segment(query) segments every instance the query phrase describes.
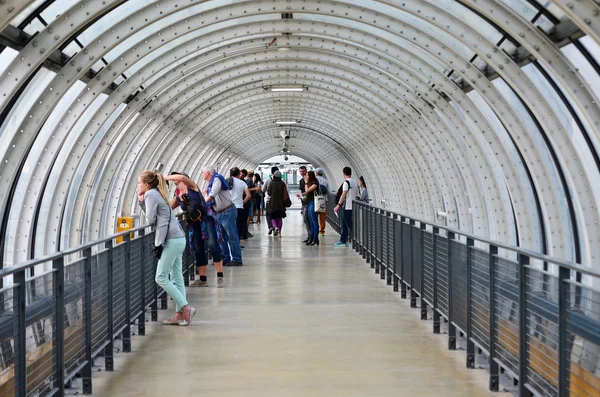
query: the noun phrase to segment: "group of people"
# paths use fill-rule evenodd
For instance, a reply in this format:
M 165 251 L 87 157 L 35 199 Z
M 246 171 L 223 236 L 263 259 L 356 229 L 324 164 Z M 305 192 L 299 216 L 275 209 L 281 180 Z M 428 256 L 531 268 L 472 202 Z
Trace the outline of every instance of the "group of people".
M 292 205 L 289 193 L 278 167 L 272 167 L 270 177 L 263 183 L 260 176 L 235 167 L 230 170 L 230 175 L 227 179 L 216 171 L 215 167 L 209 166 L 202 170 L 203 190 L 186 173 L 172 172 L 169 176 L 149 171 L 142 172 L 138 179 L 138 199 L 147 222 L 155 225 L 155 251 L 160 252 L 155 281 L 175 302 L 176 314 L 164 323 L 170 325 L 189 325 L 197 310 L 187 303 L 182 270 L 182 255 L 186 245 L 185 235 L 172 210 L 179 207 L 185 212 L 188 226 L 190 249 L 194 255 L 199 277 L 190 287 L 207 287 L 208 252 L 211 256 L 217 272 L 217 288 L 224 287 L 223 266 L 243 266 L 240 241 L 254 236 L 248 231 L 248 226 L 256 212 L 259 223 L 264 198 L 269 235 L 280 236 L 287 208 Z M 321 167 L 311 172 L 303 165 L 299 171 L 301 176 L 299 197 L 302 201 L 302 212 L 309 237 L 303 242 L 308 245 L 319 245 L 319 234 L 325 234 L 326 205 L 319 200 L 328 200 L 329 184 Z M 342 231 L 340 241 L 334 245 L 345 245 L 352 229 L 352 198 L 368 202 L 368 196 L 364 179 L 360 178 L 362 190 L 359 194 L 357 182 L 351 177 L 351 169 L 346 166 L 343 170 L 345 180 L 338 190 L 336 211 L 342 220 Z M 168 198 L 167 181 L 173 182 L 176 188 L 174 197 Z

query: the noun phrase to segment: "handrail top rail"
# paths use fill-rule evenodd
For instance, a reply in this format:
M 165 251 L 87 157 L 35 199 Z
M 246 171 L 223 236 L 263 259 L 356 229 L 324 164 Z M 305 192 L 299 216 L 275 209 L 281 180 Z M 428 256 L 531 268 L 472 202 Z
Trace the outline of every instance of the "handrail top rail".
M 574 271 L 594 277 L 600 278 L 600 272 L 580 264 L 552 257 L 535 251 L 512 245 L 503 243 L 478 236 L 462 231 L 454 229 L 427 221 L 411 216 L 401 214 L 397 212 L 363 203 L 358 201 L 354 201 L 353 205 L 356 205 L 383 211 L 390 215 L 394 215 L 434 227 L 484 243 L 496 247 L 516 252 L 518 254 L 523 254 L 530 258 L 534 258 L 560 266 L 567 268 Z
M 13 266 L 8 267 L 0 270 L 0 278 L 6 277 L 27 269 L 46 262 L 50 262 L 56 259 L 79 252 L 97 245 L 102 244 L 115 239 L 119 237 L 128 235 L 128 234 L 140 231 L 152 226 L 154 224 L 147 224 L 123 231 L 112 235 L 106 236 L 101 239 L 86 243 L 82 245 L 66 249 L 67 250 L 58 251 L 37 259 L 32 259 L 26 262 Z

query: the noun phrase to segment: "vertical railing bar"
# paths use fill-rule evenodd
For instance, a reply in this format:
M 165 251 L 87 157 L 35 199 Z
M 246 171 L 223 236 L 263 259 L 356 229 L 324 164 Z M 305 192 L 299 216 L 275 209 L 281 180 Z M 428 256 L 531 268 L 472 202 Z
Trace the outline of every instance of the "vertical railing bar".
M 400 244 L 401 251 L 400 256 L 401 260 L 400 271 L 401 277 L 400 275 L 401 298 L 406 300 L 407 296 L 407 291 L 406 278 L 404 260 L 404 239 L 408 237 L 406 235 L 405 237 L 404 226 L 407 218 L 402 216 L 401 219 L 400 229 L 400 233 L 401 245 Z
M 387 236 L 386 234 L 387 242 L 387 250 L 386 254 L 387 272 L 387 285 L 393 285 L 394 273 L 393 271 L 394 267 L 392 263 L 393 251 L 393 232 L 392 234 L 393 228 L 393 214 L 390 212 L 388 212 L 386 218 L 386 222 Z
M 420 241 L 420 248 L 421 252 L 420 259 L 421 264 L 420 269 L 420 277 L 421 285 L 419 294 L 420 298 L 421 314 L 421 320 L 427 320 L 427 313 L 428 309 L 427 304 L 424 300 L 425 282 L 425 249 L 424 238 L 427 228 L 427 224 L 420 222 L 420 236 L 419 234 Z
M 453 273 L 452 264 L 452 243 L 455 238 L 455 233 L 448 231 L 447 236 L 447 270 L 447 276 L 448 280 L 447 284 L 448 308 L 448 350 L 456 350 L 456 327 L 453 322 L 453 308 L 452 299 L 453 289 L 452 282 L 453 278 L 452 273 Z
M 14 367 L 14 382 L 16 390 L 14 395 L 20 397 L 27 397 L 27 374 L 26 319 L 26 269 L 13 274 L 14 292 L 14 328 L 15 356 Z M 64 325 L 62 316 L 64 313 L 64 303 L 61 310 L 57 309 L 64 301 L 64 277 L 60 283 L 57 279 L 64 274 L 63 265 L 63 257 L 53 260 L 53 266 L 56 270 L 53 281 L 53 289 L 56 299 L 56 303 L 55 312 L 53 318 L 55 326 L 55 333 L 53 337 L 53 348 L 55 351 L 53 363 L 53 368 L 55 372 L 54 387 L 64 394 L 64 373 L 63 369 L 64 355 L 64 346 L 63 335 Z
M 375 270 L 375 273 L 378 274 L 380 273 L 380 261 L 378 255 L 379 254 L 378 247 L 379 243 L 378 241 L 379 233 L 378 235 L 379 229 L 378 225 L 379 223 L 381 210 L 376 208 L 374 209 L 373 228 L 373 235 L 374 237 L 372 242 L 371 251 L 371 263 Z
M 441 316 L 438 309 L 438 286 L 437 263 L 437 242 L 440 231 L 439 227 L 433 227 L 433 244 L 432 242 L 433 248 L 433 303 L 433 333 L 438 334 L 441 332 Z
M 472 337 L 472 314 L 473 310 L 472 303 L 472 256 L 474 244 L 474 240 L 471 238 L 467 238 L 466 247 L 466 270 L 467 274 L 466 287 L 467 321 L 466 325 L 467 355 L 466 364 L 467 368 L 475 368 L 475 346 Z
M 415 220 L 410 219 L 409 224 L 409 243 L 408 247 L 409 253 L 408 257 L 409 259 L 409 269 L 410 291 L 410 308 L 417 308 L 416 300 L 415 279 L 416 278 L 414 262 L 414 236 L 413 229 L 416 224 Z
M 124 262 L 125 268 L 125 327 L 122 333 L 122 348 L 123 352 L 131 352 L 131 235 L 128 233 L 123 236 L 123 244 L 125 244 L 125 260 Z
M 112 239 L 105 243 L 105 247 L 108 251 L 107 252 L 108 257 L 107 260 L 107 335 L 107 344 L 104 349 L 105 369 L 107 371 L 114 371 L 114 336 L 113 331 L 114 327 L 113 294 L 113 253 L 114 249 Z
M 498 364 L 496 361 L 496 347 L 495 342 L 497 338 L 496 305 L 496 301 L 495 297 L 496 291 L 496 256 L 498 253 L 498 247 L 493 245 L 489 245 L 489 391 L 499 391 L 499 385 L 500 369 Z
M 146 282 L 146 272 L 145 257 L 145 253 L 148 248 L 144 245 L 145 239 L 145 229 L 140 230 L 138 235 L 141 246 L 140 251 L 140 283 L 141 281 L 140 290 L 141 288 L 140 295 L 141 312 L 138 317 L 138 335 L 145 335 L 145 325 L 146 303 L 146 290 L 145 286 Z M 184 276 L 184 281 L 188 278 Z
M 380 279 L 386 279 L 387 266 L 384 262 L 383 241 L 384 237 L 383 232 L 384 228 L 383 226 L 386 219 L 387 214 L 386 210 L 380 210 L 379 223 L 379 239 L 376 240 L 377 246 L 378 246 L 377 251 L 379 258 L 379 265 Z
M 518 253 L 518 258 L 519 290 L 519 397 L 531 396 L 531 392 L 526 388 L 527 371 L 528 355 L 529 351 L 527 341 L 528 316 L 527 313 L 527 270 L 531 259 L 526 255 L 522 253 Z
M 82 384 L 83 394 L 88 395 L 92 394 L 92 368 L 93 364 L 92 347 L 92 262 L 92 248 L 87 248 L 83 250 L 84 264 L 84 300 L 83 304 L 84 318 L 85 346 L 85 350 L 84 350 L 86 363 L 82 370 Z
M 570 362 L 568 340 L 568 319 L 570 300 L 570 285 L 569 281 L 571 276 L 571 270 L 559 265 L 559 274 L 558 281 L 559 285 L 558 298 L 558 317 L 559 321 L 558 340 L 558 356 L 559 354 L 558 371 L 559 387 L 558 396 L 569 396 L 569 364 Z
M 392 228 L 393 232 L 392 234 L 393 238 L 393 291 L 398 293 L 399 287 L 399 274 L 398 269 L 399 259 L 397 247 L 397 243 L 398 239 L 396 234 L 400 232 L 397 230 L 401 228 L 398 227 L 398 214 L 393 214 Z

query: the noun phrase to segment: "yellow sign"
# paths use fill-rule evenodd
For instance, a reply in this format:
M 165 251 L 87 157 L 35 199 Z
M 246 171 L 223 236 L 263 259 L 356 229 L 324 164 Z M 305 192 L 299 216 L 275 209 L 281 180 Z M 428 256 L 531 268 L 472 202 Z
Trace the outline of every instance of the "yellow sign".
M 117 232 L 122 232 L 133 228 L 133 218 L 131 217 L 118 217 L 117 222 Z M 118 237 L 116 241 L 117 244 L 123 242 L 123 237 Z M 131 240 L 134 237 L 132 232 L 130 235 Z

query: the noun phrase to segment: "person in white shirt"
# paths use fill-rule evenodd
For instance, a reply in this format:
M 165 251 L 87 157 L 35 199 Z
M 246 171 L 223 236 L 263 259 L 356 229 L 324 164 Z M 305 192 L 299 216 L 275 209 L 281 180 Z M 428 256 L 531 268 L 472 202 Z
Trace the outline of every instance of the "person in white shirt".
M 353 199 L 358 191 L 358 183 L 351 177 L 352 172 L 350 167 L 344 167 L 343 171 L 345 182 L 344 180 L 342 194 L 334 210 L 337 214 L 340 209 L 343 211 L 342 220 L 342 228 L 340 237 L 340 241 L 334 244 L 336 246 L 345 246 L 350 239 L 349 245 L 351 246 L 352 234 L 352 217 L 353 219 L 352 205 Z
M 247 210 L 243 207 L 252 197 L 247 185 L 241 178 L 240 180 L 241 170 L 237 167 L 230 169 L 230 178 L 228 179 L 228 183 L 231 189 L 231 194 L 232 200 L 237 210 L 236 224 L 240 240 L 247 239 L 247 235 L 246 233 L 247 229 L 244 225 L 244 223 L 247 218 Z
M 329 182 L 324 176 L 324 170 L 321 168 L 317 168 L 315 171 L 319 184 L 321 191 L 323 194 L 326 202 L 328 202 L 329 196 L 331 192 Z M 326 222 L 326 218 L 327 212 L 319 212 L 320 236 L 324 236 L 325 232 Z

